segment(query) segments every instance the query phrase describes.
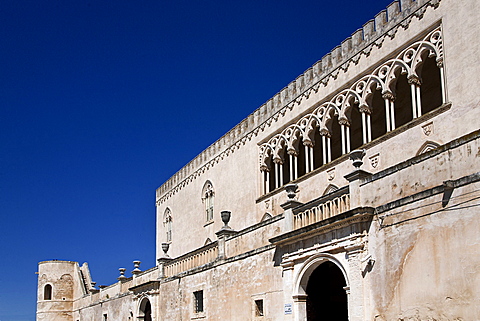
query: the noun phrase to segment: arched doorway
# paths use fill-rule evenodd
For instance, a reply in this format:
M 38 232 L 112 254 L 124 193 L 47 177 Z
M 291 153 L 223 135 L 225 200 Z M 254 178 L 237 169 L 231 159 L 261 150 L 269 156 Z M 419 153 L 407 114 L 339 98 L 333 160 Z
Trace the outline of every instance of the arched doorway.
M 309 277 L 306 289 L 307 299 L 306 303 L 307 315 L 307 321 L 327 320 L 348 321 L 348 308 L 347 295 L 345 290 L 346 282 L 342 272 L 335 264 L 329 261 L 325 261 L 314 270 Z
M 348 301 L 348 297 L 346 289 L 350 288 L 348 277 L 343 264 L 336 256 L 328 253 L 322 253 L 312 256 L 303 263 L 295 278 L 294 285 L 293 299 L 295 319 L 297 321 L 307 321 L 326 320 L 345 321 L 349 321 Z
M 150 301 L 146 298 L 144 298 L 141 302 L 139 312 L 139 319 L 145 321 L 152 321 L 152 317 L 151 314 L 152 310 Z

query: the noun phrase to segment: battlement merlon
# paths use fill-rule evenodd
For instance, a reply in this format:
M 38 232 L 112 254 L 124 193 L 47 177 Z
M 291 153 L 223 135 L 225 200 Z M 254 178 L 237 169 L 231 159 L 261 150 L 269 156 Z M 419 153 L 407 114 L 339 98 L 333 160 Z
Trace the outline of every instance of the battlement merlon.
M 361 56 L 369 46 L 373 46 L 383 38 L 388 36 L 392 38 L 401 23 L 404 28 L 408 25 L 408 19 L 415 15 L 421 16 L 427 7 L 437 7 L 441 0 L 395 0 L 379 13 L 373 19 L 368 21 L 340 44 L 295 79 L 284 88 L 202 152 L 173 175 L 156 190 L 156 200 L 157 204 L 167 192 L 180 185 L 187 182 L 189 177 L 200 171 L 217 157 L 227 152 L 238 147 L 257 133 L 273 117 L 288 106 L 294 104 L 296 100 L 318 83 L 327 81 L 339 68 L 346 69 L 353 59 Z

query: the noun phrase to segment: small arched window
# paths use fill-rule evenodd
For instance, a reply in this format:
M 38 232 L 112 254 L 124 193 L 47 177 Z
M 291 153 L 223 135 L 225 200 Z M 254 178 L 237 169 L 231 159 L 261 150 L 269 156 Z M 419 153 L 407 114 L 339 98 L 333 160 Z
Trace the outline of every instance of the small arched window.
M 164 218 L 164 223 L 166 230 L 166 240 L 167 242 L 171 242 L 172 240 L 172 218 L 171 211 L 168 207 L 165 211 Z
M 206 221 L 208 222 L 213 220 L 214 206 L 214 195 L 215 195 L 212 183 L 208 180 L 204 185 L 203 189 L 202 190 L 202 200 L 205 206 L 205 213 Z
M 45 285 L 44 290 L 44 297 L 43 295 L 44 300 L 51 300 L 52 298 L 52 286 L 50 284 L 46 284 L 48 285 Z

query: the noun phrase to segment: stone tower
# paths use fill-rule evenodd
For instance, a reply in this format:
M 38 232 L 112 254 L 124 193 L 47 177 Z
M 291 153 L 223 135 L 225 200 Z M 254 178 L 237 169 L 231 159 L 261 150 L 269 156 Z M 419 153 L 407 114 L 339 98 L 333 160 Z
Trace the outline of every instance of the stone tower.
M 38 276 L 37 311 L 37 321 L 49 320 L 50 321 L 73 321 L 73 316 L 74 284 L 75 275 L 79 273 L 78 263 L 69 261 L 61 261 L 56 260 L 52 261 L 44 261 L 39 263 Z

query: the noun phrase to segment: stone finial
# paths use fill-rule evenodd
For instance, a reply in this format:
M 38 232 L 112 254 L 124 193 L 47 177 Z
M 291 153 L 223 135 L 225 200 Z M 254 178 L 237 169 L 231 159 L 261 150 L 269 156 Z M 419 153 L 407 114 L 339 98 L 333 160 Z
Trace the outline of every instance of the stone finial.
M 171 244 L 167 243 L 162 243 L 161 246 L 164 253 L 163 257 L 165 258 L 169 258 L 169 255 L 167 253 L 169 249 L 169 245 Z
M 219 239 L 231 236 L 237 233 L 237 232 L 232 229 L 228 224 L 230 220 L 231 216 L 231 212 L 229 211 L 221 211 L 221 218 L 224 224 L 220 230 L 219 231 L 215 233 L 219 238 Z
M 224 224 L 224 227 L 223 225 L 222 230 L 229 229 L 227 230 L 231 230 L 231 227 L 228 226 L 228 224 L 231 218 L 231 212 L 229 211 L 221 211 L 221 218 Z
M 124 274 L 125 274 L 126 268 L 119 268 L 120 276 L 116 279 L 119 281 L 123 281 L 127 279 Z
M 285 203 L 280 205 L 284 210 L 292 209 L 293 208 L 298 206 L 302 204 L 303 203 L 298 202 L 297 197 L 298 189 L 298 185 L 296 184 L 289 184 L 285 185 L 285 190 L 287 194 L 288 199 Z
M 363 160 L 362 160 L 366 153 L 364 149 L 360 150 L 355 150 L 351 152 L 350 153 L 350 159 L 352 160 L 353 164 L 353 165 L 356 169 L 360 169 L 360 168 L 363 164 Z
M 298 185 L 296 184 L 287 184 L 285 187 L 287 194 L 289 200 L 294 200 L 298 191 Z
M 139 268 L 140 267 L 141 261 L 137 260 L 135 261 L 133 261 L 134 267 L 134 271 L 133 269 L 132 274 L 136 275 L 142 272 Z

